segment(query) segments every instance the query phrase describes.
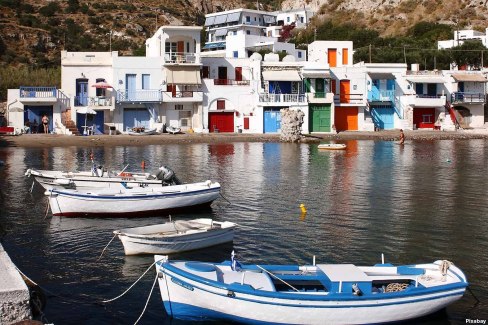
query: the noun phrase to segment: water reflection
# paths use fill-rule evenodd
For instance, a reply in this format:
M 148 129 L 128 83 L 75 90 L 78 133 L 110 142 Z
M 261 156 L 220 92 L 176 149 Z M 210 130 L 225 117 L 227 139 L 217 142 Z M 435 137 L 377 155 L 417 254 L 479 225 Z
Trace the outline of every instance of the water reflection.
M 195 182 L 209 179 L 221 182 L 223 195 L 229 200 L 219 199 L 213 203 L 211 211 L 174 215 L 173 218 L 211 217 L 221 221 L 228 220 L 240 224 L 233 242 L 206 250 L 179 254 L 173 258 L 218 261 L 228 259 L 232 250 L 236 250 L 242 262 L 271 263 L 311 263 L 314 254 L 318 263 L 378 263 L 383 252 L 388 262 L 397 263 L 429 262 L 436 259 L 451 259 L 465 271 L 477 296 L 482 298 L 482 303 L 471 310 L 473 299 L 468 295 L 438 318 L 428 318 L 424 323 L 443 323 L 471 318 L 487 319 L 488 276 L 485 271 L 487 263 L 488 204 L 486 199 L 488 192 L 488 144 L 482 140 L 456 141 L 408 142 L 402 147 L 393 142 L 371 141 L 347 141 L 347 151 L 318 151 L 316 145 L 273 143 L 195 144 L 126 147 L 66 148 L 0 148 L 0 157 L 6 164 L 0 170 L 0 230 L 5 233 L 2 242 L 14 261 L 35 280 L 60 295 L 51 299 L 46 312 L 50 321 L 63 324 L 86 323 L 133 323 L 138 317 L 153 280 L 153 271 L 129 296 L 108 306 L 99 306 L 84 300 L 99 301 L 116 296 L 135 281 L 154 261 L 151 256 L 125 257 L 121 243 L 117 239 L 112 242 L 99 262 L 98 257 L 111 238 L 115 229 L 147 225 L 167 221 L 168 216 L 136 219 L 98 219 L 43 218 L 47 203 L 39 185 L 29 192 L 33 180 L 24 178 L 26 168 L 73 170 L 88 170 L 91 166 L 90 155 L 92 151 L 96 162 L 112 170 L 119 170 L 125 167 L 138 171 L 144 159 L 147 171 L 154 171 L 162 165 L 170 166 L 184 182 Z M 156 291 L 143 321 L 170 323 L 163 315 L 160 299 Z M 307 207 L 307 215 L 301 215 L 300 203 Z M 141 302 L 139 308 L 133 307 L 133 301 Z

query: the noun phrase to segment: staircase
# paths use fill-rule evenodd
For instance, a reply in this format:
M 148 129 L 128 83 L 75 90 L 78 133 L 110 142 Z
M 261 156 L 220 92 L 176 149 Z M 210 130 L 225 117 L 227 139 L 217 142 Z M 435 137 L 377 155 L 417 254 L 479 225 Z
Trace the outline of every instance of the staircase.
M 81 135 L 75 123 L 71 119 L 71 109 L 69 108 L 61 114 L 61 121 L 62 125 L 59 126 L 60 129 L 64 129 L 64 134 L 77 135 Z
M 71 134 L 79 136 L 81 134 L 76 126 L 76 124 L 71 119 L 66 121 L 65 122 L 64 124 L 66 128 Z

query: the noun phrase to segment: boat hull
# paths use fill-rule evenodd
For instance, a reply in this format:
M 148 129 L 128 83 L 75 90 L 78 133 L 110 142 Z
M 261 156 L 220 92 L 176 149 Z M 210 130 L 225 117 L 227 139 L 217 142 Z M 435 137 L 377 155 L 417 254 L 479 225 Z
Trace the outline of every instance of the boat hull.
M 132 217 L 158 215 L 164 212 L 185 210 L 189 208 L 203 207 L 208 207 L 220 194 L 220 185 L 217 183 L 196 183 L 192 184 L 187 184 L 192 187 L 187 189 L 187 185 L 180 185 L 161 187 L 157 189 L 153 188 L 149 188 L 141 189 L 138 193 L 137 189 L 121 191 L 118 194 L 113 191 L 101 190 L 86 191 L 70 190 L 51 190 L 47 192 L 52 213 L 54 216 L 77 217 Z
M 233 241 L 234 235 L 234 228 L 228 228 L 226 229 L 212 230 L 207 233 L 206 232 L 193 234 L 180 237 L 169 237 L 159 238 L 155 237 L 151 238 L 149 237 L 145 238 L 135 237 L 128 235 L 119 235 L 119 238 L 123 243 L 125 255 L 152 254 L 169 254 L 200 249 Z
M 345 150 L 347 146 L 344 144 L 320 144 L 319 146 L 318 144 L 318 149 L 327 150 Z
M 292 292 L 285 294 L 273 292 L 255 294 L 259 289 L 241 290 L 237 289 L 238 285 L 216 285 L 209 281 L 199 281 L 196 277 L 175 271 L 166 264 L 158 264 L 157 269 L 160 275 L 158 280 L 164 307 L 168 314 L 175 318 L 186 320 L 214 320 L 264 324 L 363 324 L 396 322 L 421 317 L 439 311 L 462 297 L 465 291 L 465 285 L 446 285 L 445 289 L 435 290 L 429 290 L 407 295 L 399 293 L 389 294 L 377 294 L 378 298 L 354 296 L 346 297 L 337 294 L 331 295 L 315 292 L 308 295 L 301 294 L 297 299 L 298 294 Z M 155 256 L 156 261 L 162 257 Z

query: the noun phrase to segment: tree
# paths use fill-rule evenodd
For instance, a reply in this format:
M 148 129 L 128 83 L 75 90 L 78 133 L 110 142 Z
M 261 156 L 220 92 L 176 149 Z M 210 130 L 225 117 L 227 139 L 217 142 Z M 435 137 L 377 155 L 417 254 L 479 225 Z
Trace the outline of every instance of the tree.
M 451 49 L 453 60 L 457 65 L 458 67 L 465 66 L 471 66 L 475 68 L 481 68 L 481 61 L 482 53 L 488 49 L 479 41 L 465 41 L 462 45 L 455 47 Z

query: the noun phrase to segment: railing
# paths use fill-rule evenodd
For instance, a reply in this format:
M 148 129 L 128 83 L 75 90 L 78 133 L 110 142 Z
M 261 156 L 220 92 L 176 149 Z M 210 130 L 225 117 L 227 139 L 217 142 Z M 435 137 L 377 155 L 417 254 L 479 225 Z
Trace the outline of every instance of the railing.
M 247 80 L 242 80 L 224 79 L 214 79 L 214 85 L 249 85 L 251 81 Z
M 194 96 L 194 92 L 200 92 L 198 91 L 178 91 L 176 92 L 172 92 L 172 97 L 175 98 L 190 98 Z
M 394 100 L 394 95 L 395 91 L 393 90 L 377 90 L 368 92 L 368 101 L 376 101 L 383 102 L 388 101 L 393 102 Z
M 195 53 L 187 52 L 168 52 L 170 53 L 165 53 L 164 57 L 165 63 L 193 63 L 197 62 Z
M 485 97 L 483 93 L 479 93 L 459 92 L 455 92 L 451 94 L 451 102 L 456 103 L 484 103 L 485 101 Z
M 277 103 L 288 102 L 306 102 L 306 98 L 304 94 L 259 94 L 259 102 Z
M 394 102 L 394 109 L 400 119 L 404 119 L 404 106 L 401 102 L 400 100 L 400 96 L 396 96 Z
M 445 105 L 445 108 L 448 112 L 452 121 L 456 128 L 460 128 L 461 127 L 456 115 L 456 113 L 452 106 L 448 101 Z
M 128 91 L 124 91 L 118 90 L 117 93 L 116 100 L 119 102 L 136 102 L 134 101 L 143 102 L 162 102 L 162 94 L 161 90 L 142 90 Z
M 334 102 L 337 103 L 359 104 L 361 104 L 363 103 L 363 94 L 341 94 L 337 95 L 334 95 Z
M 21 86 L 20 88 L 19 86 L 20 93 L 20 97 L 23 98 L 56 98 L 57 96 L 57 91 L 56 87 L 29 87 Z
M 88 104 L 90 101 L 89 96 L 86 96 L 82 95 L 80 96 L 75 96 L 74 99 L 74 106 L 77 107 L 84 106 L 88 106 Z

